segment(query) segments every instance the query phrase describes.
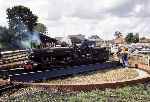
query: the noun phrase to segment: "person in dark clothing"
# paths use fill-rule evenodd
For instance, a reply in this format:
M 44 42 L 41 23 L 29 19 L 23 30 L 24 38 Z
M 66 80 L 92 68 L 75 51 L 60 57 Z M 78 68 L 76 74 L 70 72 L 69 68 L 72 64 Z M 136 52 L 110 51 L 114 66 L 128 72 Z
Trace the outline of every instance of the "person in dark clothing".
M 123 67 L 128 67 L 128 48 L 125 48 L 123 54 L 122 59 L 123 63 Z
M 1 54 L 2 50 L 0 47 L 0 60 L 2 57 L 2 52 Z

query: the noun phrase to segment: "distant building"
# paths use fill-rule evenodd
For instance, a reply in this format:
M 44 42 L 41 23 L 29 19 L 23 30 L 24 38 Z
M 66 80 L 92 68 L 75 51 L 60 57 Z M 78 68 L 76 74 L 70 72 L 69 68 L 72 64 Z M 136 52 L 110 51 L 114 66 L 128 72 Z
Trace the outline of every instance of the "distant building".
M 116 37 L 113 41 L 113 43 L 117 45 L 121 45 L 125 44 L 125 39 L 122 34 L 123 33 L 118 32 L 118 34 L 116 34 Z
M 86 39 L 85 36 L 86 35 L 79 34 L 77 35 L 68 35 L 68 38 L 70 38 L 72 42 L 73 43 L 77 43 L 78 44 L 82 42 Z
M 113 43 L 113 40 L 105 40 L 103 44 L 103 46 L 111 47 Z
M 61 41 L 63 38 L 64 37 L 55 37 L 56 40 Z
M 103 45 L 104 41 L 104 40 L 100 38 L 100 37 L 96 35 L 92 35 L 92 36 L 88 38 L 88 40 L 93 41 L 94 41 L 97 47 L 101 47 Z
M 79 39 L 83 41 L 84 39 L 85 41 L 85 35 L 79 34 L 75 35 L 68 35 L 69 38 L 73 38 L 74 37 Z
M 150 39 L 145 37 L 144 37 L 140 38 L 139 44 L 140 43 L 150 43 Z

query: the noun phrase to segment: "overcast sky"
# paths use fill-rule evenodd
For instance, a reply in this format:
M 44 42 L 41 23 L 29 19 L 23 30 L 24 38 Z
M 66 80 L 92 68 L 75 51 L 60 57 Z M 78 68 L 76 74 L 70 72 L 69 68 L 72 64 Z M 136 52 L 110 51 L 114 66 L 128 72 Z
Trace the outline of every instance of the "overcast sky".
M 87 36 L 98 34 L 101 38 L 106 39 L 112 39 L 115 31 L 119 31 L 123 33 L 124 35 L 128 32 L 139 32 L 141 37 L 142 36 L 146 36 L 150 37 L 150 0 L 0 0 L 0 25 L 7 26 L 6 11 L 7 8 L 12 7 L 16 5 L 23 5 L 30 8 L 33 12 L 35 14 L 39 17 L 38 21 L 46 25 L 48 29 L 48 33 L 49 33 L 51 37 L 60 36 L 66 36 L 70 34 L 83 34 Z

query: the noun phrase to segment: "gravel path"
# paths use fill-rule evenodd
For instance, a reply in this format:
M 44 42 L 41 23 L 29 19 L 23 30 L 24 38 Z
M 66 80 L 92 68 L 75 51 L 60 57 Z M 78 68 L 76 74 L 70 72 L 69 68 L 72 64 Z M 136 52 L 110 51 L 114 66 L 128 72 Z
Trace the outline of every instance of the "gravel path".
M 118 69 L 113 69 L 115 70 L 111 69 L 113 70 L 108 69 L 108 71 L 104 70 L 100 71 L 98 71 L 95 73 L 92 72 L 93 74 L 82 75 L 82 74 L 72 77 L 67 77 L 69 78 L 63 79 L 52 80 L 42 83 L 32 83 L 36 85 L 39 85 L 37 84 L 44 85 L 64 85 L 71 84 L 69 85 L 75 84 L 73 85 L 77 84 L 76 85 L 82 84 L 86 85 L 84 84 L 96 84 L 110 82 L 108 83 L 113 82 L 121 81 L 132 80 L 144 78 L 150 77 L 150 75 L 146 72 L 142 70 L 133 68 L 120 68 Z
M 135 69 L 139 74 L 138 78 L 149 77 L 150 77 L 150 74 L 149 74 L 145 71 L 139 69 Z
M 86 74 L 81 74 L 76 76 L 70 77 L 63 79 L 52 80 L 48 81 L 48 83 L 56 85 L 57 84 L 63 85 L 64 84 L 72 84 L 70 85 L 74 84 L 76 85 L 76 84 L 78 85 L 85 84 L 83 85 L 88 84 L 94 84 L 107 83 L 120 81 L 127 80 L 131 80 L 137 78 L 139 76 L 139 72 L 135 69 L 131 68 L 120 68 L 116 69 L 110 69 L 98 71 Z

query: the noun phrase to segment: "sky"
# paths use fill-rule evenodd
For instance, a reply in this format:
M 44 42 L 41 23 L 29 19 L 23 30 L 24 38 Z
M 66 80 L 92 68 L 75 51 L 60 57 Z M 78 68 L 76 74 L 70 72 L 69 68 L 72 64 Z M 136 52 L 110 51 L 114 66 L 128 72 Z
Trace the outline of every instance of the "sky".
M 30 8 L 32 12 L 38 16 L 39 17 L 38 22 L 42 23 L 47 26 L 49 36 L 54 37 L 61 37 L 69 35 L 82 34 L 86 35 L 86 37 L 88 37 L 92 35 L 97 35 L 101 37 L 102 39 L 109 40 L 114 38 L 114 35 L 115 31 L 120 31 L 124 35 L 125 35 L 130 32 L 137 33 L 139 33 L 141 37 L 143 36 L 150 37 L 150 0 L 0 0 L 0 25 L 4 26 L 8 26 L 6 17 L 6 9 L 17 5 L 22 5 Z

